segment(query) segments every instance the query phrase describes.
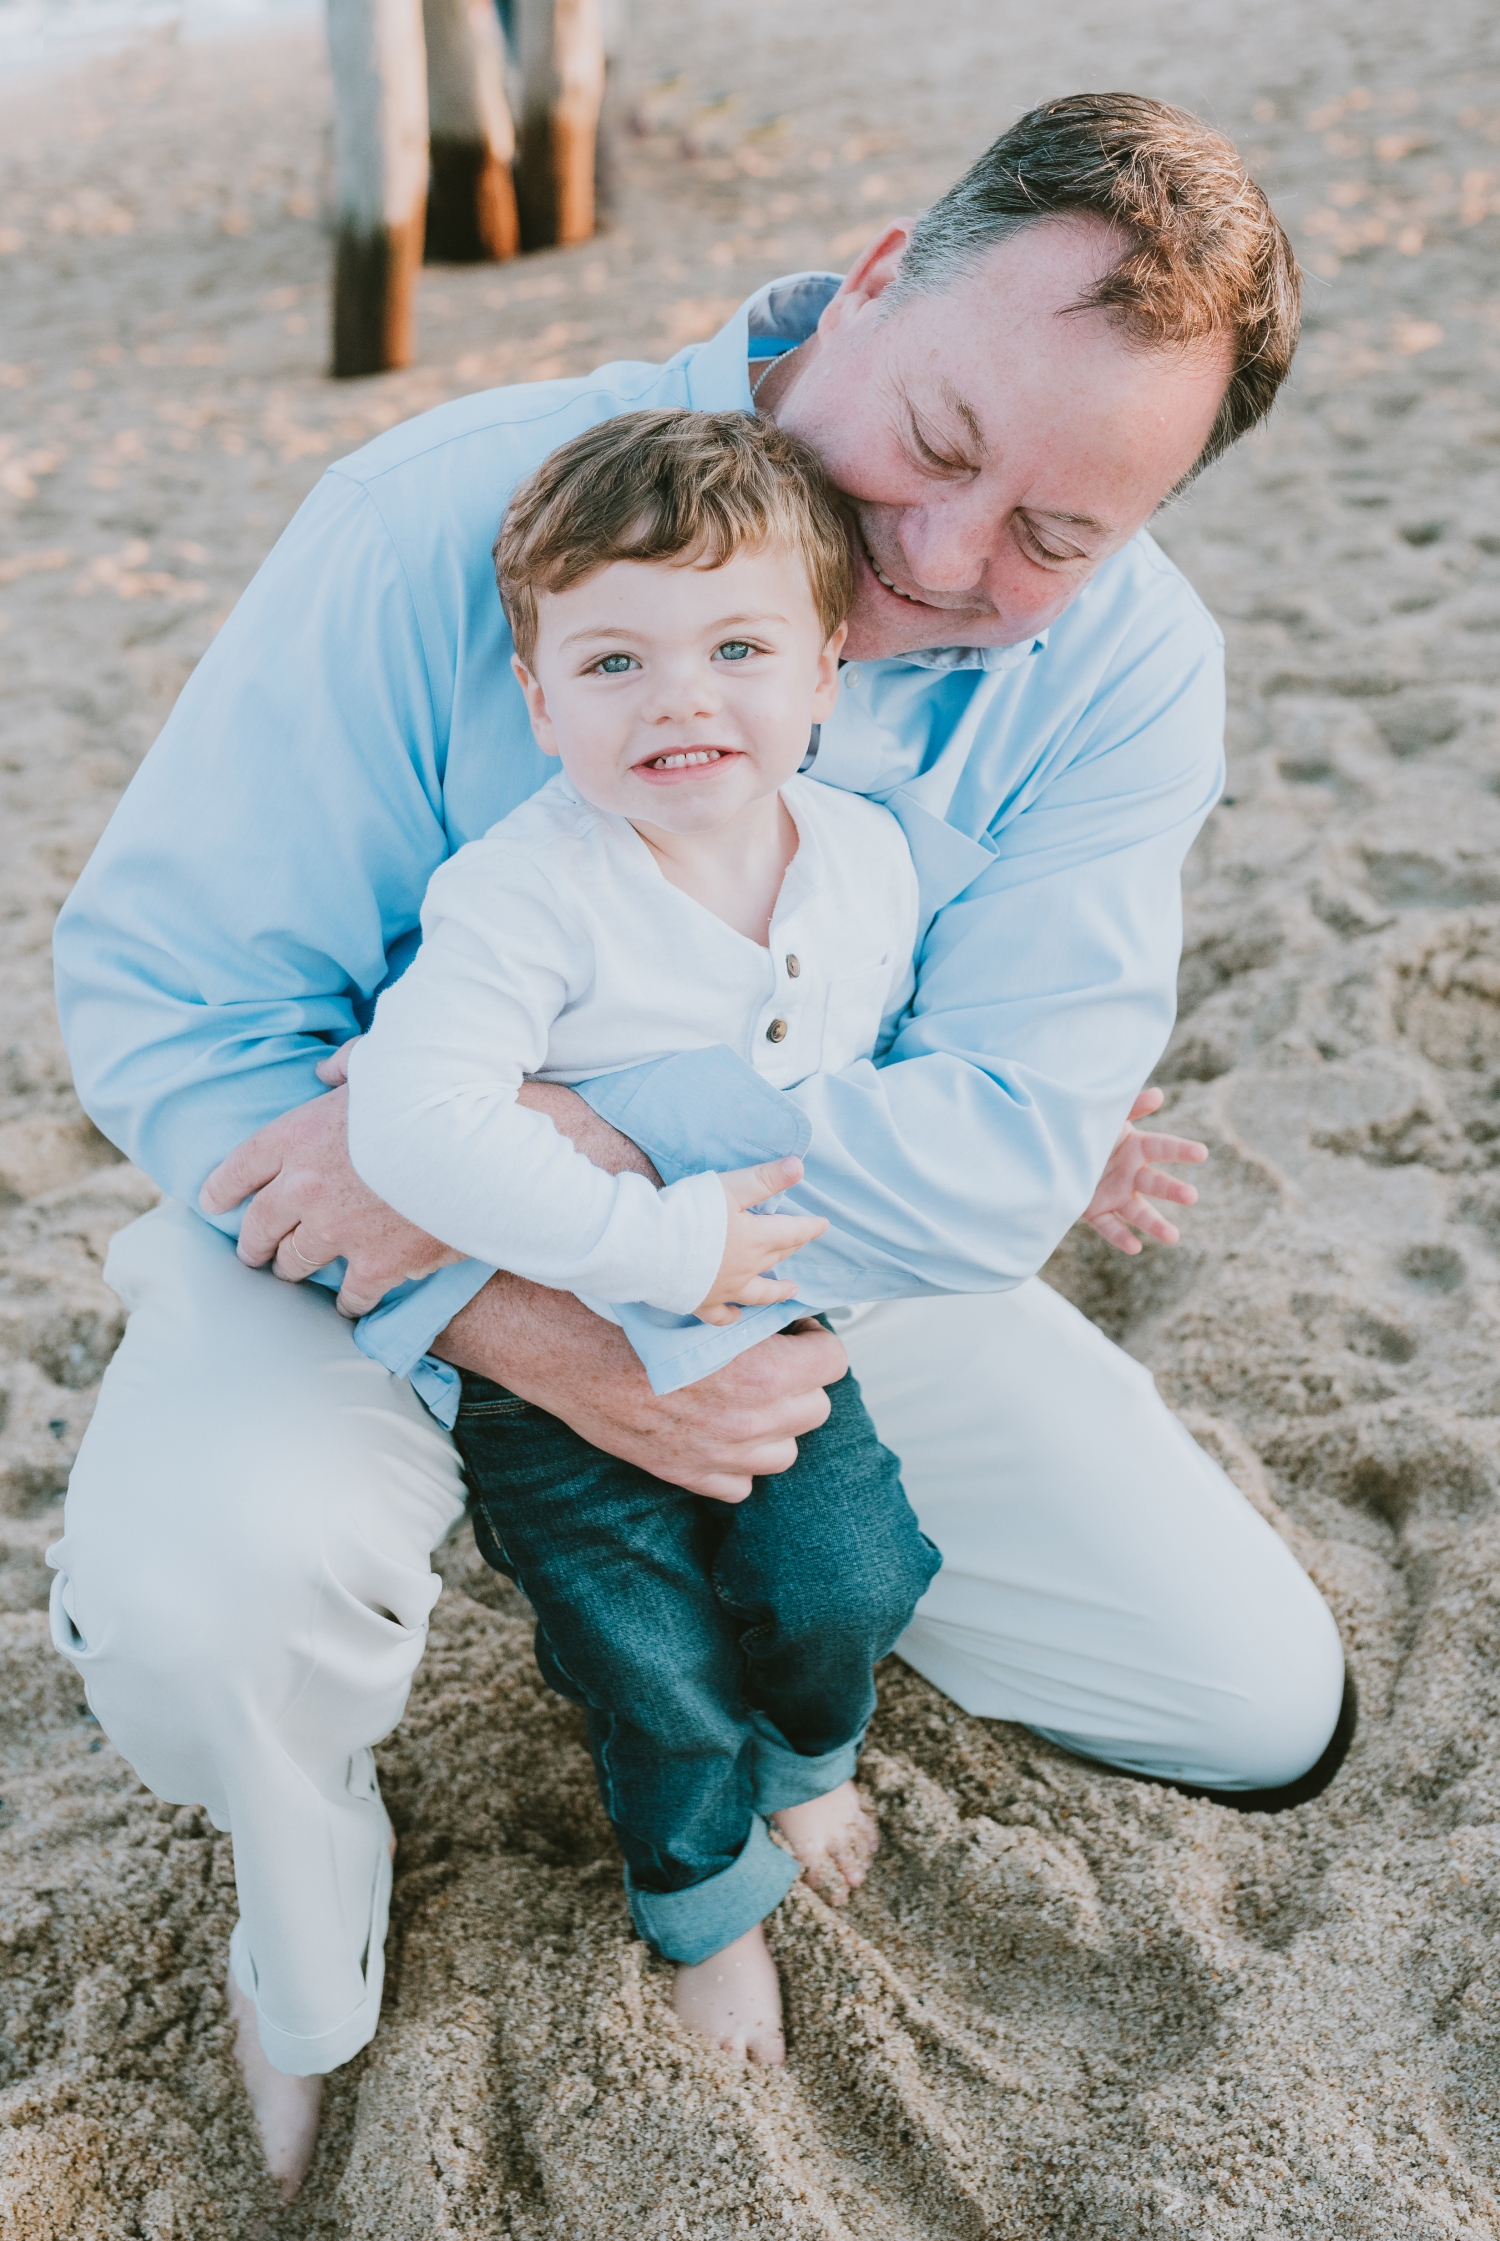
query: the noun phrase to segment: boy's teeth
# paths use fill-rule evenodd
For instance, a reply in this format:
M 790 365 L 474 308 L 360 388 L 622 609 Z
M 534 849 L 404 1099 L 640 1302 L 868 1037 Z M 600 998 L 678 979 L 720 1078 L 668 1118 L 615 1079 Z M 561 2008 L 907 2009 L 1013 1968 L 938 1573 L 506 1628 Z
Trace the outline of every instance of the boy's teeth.
M 656 758 L 652 762 L 651 767 L 661 770 L 683 767 L 687 765 L 717 761 L 720 757 L 720 750 L 693 750 Z

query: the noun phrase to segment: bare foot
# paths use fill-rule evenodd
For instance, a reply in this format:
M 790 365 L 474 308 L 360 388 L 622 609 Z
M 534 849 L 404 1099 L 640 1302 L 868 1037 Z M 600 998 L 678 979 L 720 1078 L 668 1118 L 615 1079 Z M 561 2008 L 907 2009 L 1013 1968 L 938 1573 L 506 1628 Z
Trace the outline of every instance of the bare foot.
M 241 1991 L 231 1971 L 226 1982 L 227 2006 L 237 2028 L 234 2050 L 260 2134 L 268 2169 L 286 2203 L 296 2198 L 311 2165 L 316 2148 L 324 2083 L 322 2076 L 293 2077 L 272 2067 L 261 2043 L 254 2001 Z M 388 1853 L 394 1863 L 398 1843 L 393 1832 L 388 1839 Z
M 701 1963 L 678 1966 L 671 2005 L 681 2021 L 733 2057 L 764 2065 L 780 2065 L 785 2059 L 780 1982 L 760 1924 Z
M 290 2202 L 297 2194 L 311 2164 L 316 2147 L 323 2088 L 322 2076 L 296 2077 L 278 2071 L 268 2061 L 260 2040 L 254 2003 L 230 1975 L 227 1987 L 228 2009 L 237 2026 L 234 2054 L 243 2076 L 264 2149 L 267 2166 L 285 2202 Z
M 817 1799 L 776 1812 L 771 1818 L 804 1869 L 806 1883 L 834 1906 L 842 1906 L 865 1879 L 879 1843 L 878 1826 L 864 1804 L 852 1779 Z

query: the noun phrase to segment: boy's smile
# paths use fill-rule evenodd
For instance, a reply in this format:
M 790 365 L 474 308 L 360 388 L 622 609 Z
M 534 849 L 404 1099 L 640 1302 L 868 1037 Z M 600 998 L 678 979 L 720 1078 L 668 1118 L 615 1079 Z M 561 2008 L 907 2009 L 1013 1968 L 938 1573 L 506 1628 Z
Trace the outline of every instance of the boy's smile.
M 738 750 L 716 747 L 698 747 L 648 756 L 635 766 L 636 774 L 650 782 L 671 784 L 684 779 L 690 780 L 709 775 L 715 766 L 737 755 Z

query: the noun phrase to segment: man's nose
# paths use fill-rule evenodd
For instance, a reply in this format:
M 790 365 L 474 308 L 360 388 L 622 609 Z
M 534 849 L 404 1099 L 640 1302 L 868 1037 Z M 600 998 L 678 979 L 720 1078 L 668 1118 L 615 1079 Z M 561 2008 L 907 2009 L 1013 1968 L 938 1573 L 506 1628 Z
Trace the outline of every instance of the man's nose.
M 964 504 L 957 495 L 952 502 L 909 509 L 901 518 L 897 534 L 917 588 L 949 594 L 981 590 L 991 560 L 999 531 L 991 508 Z

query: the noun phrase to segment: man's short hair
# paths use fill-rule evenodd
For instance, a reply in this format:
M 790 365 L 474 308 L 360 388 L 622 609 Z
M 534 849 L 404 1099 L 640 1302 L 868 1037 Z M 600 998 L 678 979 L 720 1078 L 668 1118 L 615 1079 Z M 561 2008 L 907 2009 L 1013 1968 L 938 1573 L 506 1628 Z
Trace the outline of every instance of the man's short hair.
M 782 547 L 802 559 L 825 636 L 833 635 L 853 602 L 853 577 L 848 534 L 839 501 L 815 452 L 774 424 L 746 412 L 654 408 L 609 418 L 558 448 L 513 493 L 494 548 L 497 581 L 519 659 L 529 667 L 536 647 L 538 591 L 561 592 L 617 560 L 721 565 L 741 550 Z
M 1007 130 L 917 222 L 886 300 L 891 309 L 915 295 L 938 292 L 969 272 L 986 252 L 1024 228 L 1047 218 L 1091 214 L 1114 226 L 1124 245 L 1120 261 L 1074 309 L 1105 311 L 1126 333 L 1148 347 L 1171 349 L 1226 337 L 1233 345 L 1233 373 L 1195 474 L 1266 416 L 1291 363 L 1300 327 L 1300 273 L 1288 239 L 1231 141 L 1185 111 L 1130 93 L 1100 93 L 1060 98 L 1030 111 Z

